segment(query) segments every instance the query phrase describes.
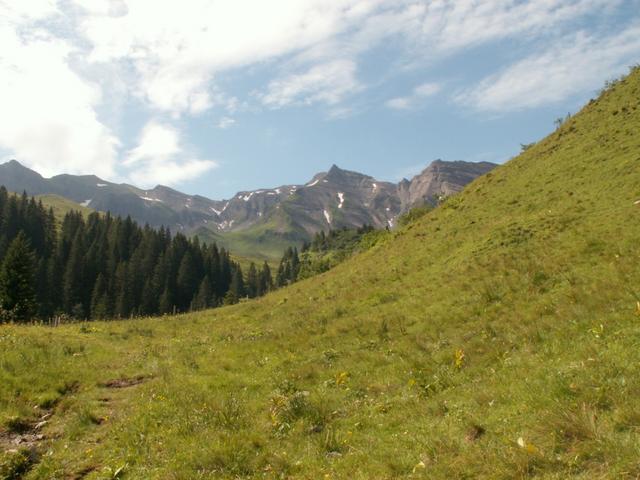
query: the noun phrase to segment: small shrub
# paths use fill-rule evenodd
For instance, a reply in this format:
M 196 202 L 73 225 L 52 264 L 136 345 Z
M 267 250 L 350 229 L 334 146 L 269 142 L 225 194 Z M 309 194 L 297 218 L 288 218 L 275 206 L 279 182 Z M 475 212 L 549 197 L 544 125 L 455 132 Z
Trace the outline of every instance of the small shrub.
M 406 213 L 402 215 L 398 218 L 398 226 L 405 226 L 413 223 L 420 219 L 433 210 L 433 206 L 428 204 L 424 204 L 426 205 L 417 206 L 411 209 Z

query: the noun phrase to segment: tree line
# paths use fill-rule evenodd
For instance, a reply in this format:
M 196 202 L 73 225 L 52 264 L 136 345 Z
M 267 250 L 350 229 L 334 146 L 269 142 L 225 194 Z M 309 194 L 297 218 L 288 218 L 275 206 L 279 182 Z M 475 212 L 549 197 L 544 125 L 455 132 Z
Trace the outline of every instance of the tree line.
M 86 217 L 79 212 L 68 212 L 60 224 L 52 211 L 25 193 L 19 196 L 8 193 L 4 187 L 0 187 L 0 321 L 30 321 L 34 319 L 47 319 L 64 314 L 80 319 L 124 318 L 192 311 L 238 302 L 241 298 L 261 296 L 274 287 L 270 269 L 266 262 L 259 268 L 252 263 L 245 278 L 240 264 L 232 260 L 228 251 L 215 245 L 201 244 L 197 238 L 190 239 L 179 233 L 174 235 L 166 228 L 154 229 L 145 224 L 143 228 L 130 218 L 115 217 L 107 213 L 92 213 Z
M 304 242 L 300 251 L 295 247 L 290 247 L 286 249 L 280 261 L 275 278 L 275 287 L 282 287 L 327 271 L 356 253 L 367 250 L 386 234 L 387 230 L 377 230 L 372 226 L 366 224 L 358 228 L 351 228 L 331 229 L 327 232 L 323 231 L 317 232 L 310 241 Z

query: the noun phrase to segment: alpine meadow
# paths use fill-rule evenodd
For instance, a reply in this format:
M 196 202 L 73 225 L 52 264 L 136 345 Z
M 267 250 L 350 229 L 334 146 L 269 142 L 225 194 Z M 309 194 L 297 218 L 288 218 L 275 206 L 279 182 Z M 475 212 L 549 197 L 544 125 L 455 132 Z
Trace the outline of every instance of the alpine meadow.
M 137 0 L 0 0 L 0 480 L 639 480 L 640 471 L 640 0 L 270 0 L 193 0 L 178 3 Z
M 353 255 L 327 272 L 240 305 L 172 317 L 66 324 L 57 327 L 4 325 L 0 332 L 0 411 L 3 478 L 47 479 L 58 478 L 546 478 L 637 478 L 640 474 L 640 406 L 634 399 L 640 395 L 640 274 L 638 270 L 640 235 L 640 70 L 636 69 L 610 86 L 554 132 L 510 161 L 471 183 L 464 191 L 387 235 L 365 252 Z

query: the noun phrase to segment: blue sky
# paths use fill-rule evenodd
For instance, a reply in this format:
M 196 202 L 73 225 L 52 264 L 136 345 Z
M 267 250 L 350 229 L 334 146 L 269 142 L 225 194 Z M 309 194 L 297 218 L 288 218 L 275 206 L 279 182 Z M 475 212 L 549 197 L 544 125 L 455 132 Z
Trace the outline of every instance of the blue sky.
M 554 119 L 576 111 L 599 91 L 605 81 L 620 75 L 640 61 L 640 0 L 495 0 L 491 1 L 339 0 L 189 0 L 174 2 L 135 0 L 0 0 L 0 159 L 14 158 L 48 176 L 60 173 L 94 173 L 112 181 L 129 182 L 149 189 L 159 183 L 213 198 L 230 198 L 236 191 L 303 182 L 334 164 L 393 182 L 416 173 L 434 159 L 503 162 L 518 152 L 521 144 L 535 141 L 552 130 Z

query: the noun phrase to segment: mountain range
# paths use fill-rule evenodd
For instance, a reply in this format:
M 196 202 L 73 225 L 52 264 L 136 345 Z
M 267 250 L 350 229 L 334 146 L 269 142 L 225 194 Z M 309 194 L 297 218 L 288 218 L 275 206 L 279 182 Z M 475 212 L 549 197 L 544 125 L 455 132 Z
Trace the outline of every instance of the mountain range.
M 303 242 L 319 231 L 367 224 L 378 228 L 393 227 L 397 217 L 416 205 L 436 202 L 439 197 L 459 192 L 469 182 L 493 169 L 497 165 L 487 162 L 478 163 L 436 160 L 411 180 L 405 179 L 398 183 L 379 181 L 370 176 L 342 169 L 334 165 L 326 172 L 318 173 L 304 185 L 283 185 L 279 187 L 239 192 L 230 199 L 214 200 L 198 195 L 189 195 L 161 185 L 147 191 L 131 185 L 113 183 L 92 175 L 62 175 L 46 178 L 14 160 L 0 165 L 0 183 L 11 191 L 20 192 L 25 191 L 31 195 L 55 194 L 97 211 L 108 211 L 116 215 L 131 216 L 135 221 L 155 227 L 166 226 L 189 235 L 197 235 L 206 241 L 215 241 L 239 254 L 267 258 L 276 258 L 288 244 Z

